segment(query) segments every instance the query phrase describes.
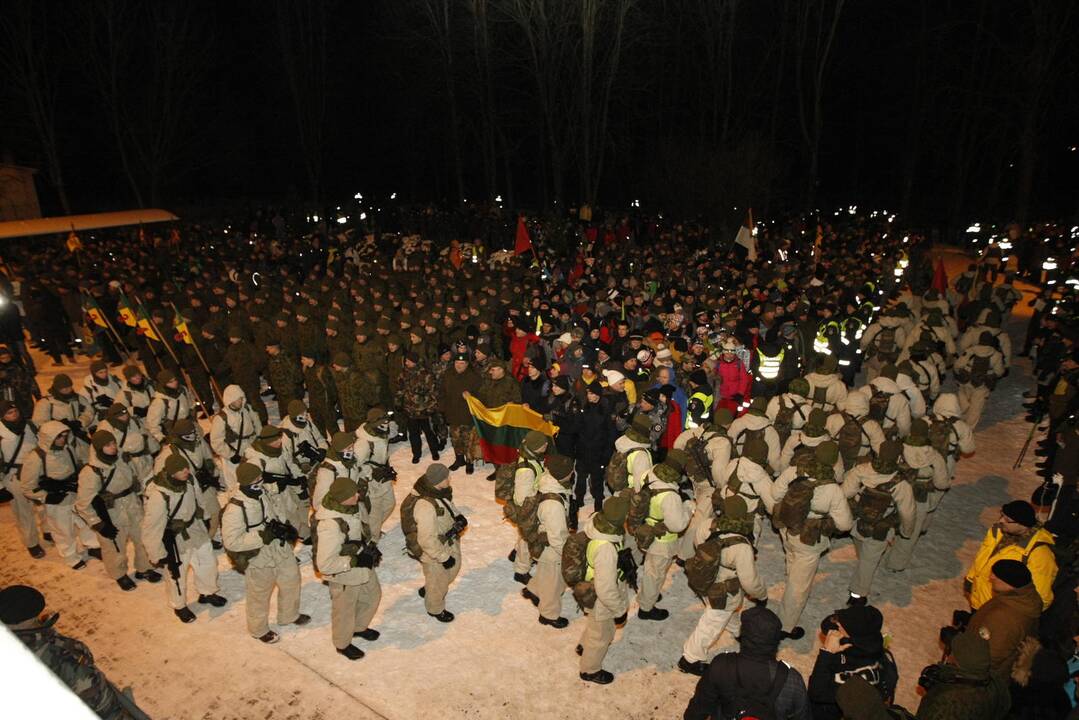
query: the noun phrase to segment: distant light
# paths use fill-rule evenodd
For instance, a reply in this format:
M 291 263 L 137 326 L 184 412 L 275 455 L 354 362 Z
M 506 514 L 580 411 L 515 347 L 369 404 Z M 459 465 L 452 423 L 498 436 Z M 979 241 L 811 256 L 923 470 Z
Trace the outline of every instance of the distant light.
M 502 196 L 500 194 L 496 196 L 495 201 L 500 203 L 503 202 Z
M 362 220 L 366 220 L 367 216 L 365 212 L 361 212 L 359 217 L 361 221 Z
M 312 221 L 317 223 L 318 221 L 319 223 L 319 216 L 317 215 L 313 215 L 312 217 Z
M 980 223 L 973 223 L 967 228 L 966 232 L 971 233 L 977 233 L 981 232 L 981 228 Z
M 1058 266 L 1055 260 L 1050 259 L 1042 262 L 1042 270 L 1047 271 L 1052 271 L 1056 270 Z
M 390 199 L 392 200 L 396 199 L 396 192 L 392 193 L 391 192 Z
M 348 219 L 347 217 L 343 216 L 337 218 L 337 223 L 339 224 L 343 224 L 347 223 Z

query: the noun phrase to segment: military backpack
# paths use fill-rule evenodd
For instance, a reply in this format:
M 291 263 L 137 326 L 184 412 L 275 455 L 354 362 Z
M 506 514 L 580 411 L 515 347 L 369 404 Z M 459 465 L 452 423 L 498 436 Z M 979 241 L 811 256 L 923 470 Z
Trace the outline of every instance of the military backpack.
M 422 499 L 431 503 L 435 508 L 437 515 L 443 515 L 445 511 L 439 504 L 432 499 L 421 496 L 413 492 L 402 501 L 400 511 L 400 522 L 405 541 L 405 553 L 417 561 L 421 558 L 423 551 L 418 539 L 418 528 L 415 516 L 416 503 Z
M 525 500 L 518 510 L 515 521 L 521 538 L 527 543 L 531 557 L 537 560 L 549 544 L 547 533 L 542 528 L 538 513 L 539 505 L 546 500 L 556 500 L 565 508 L 565 497 L 558 493 L 540 493 L 531 496 Z
M 685 571 L 687 582 L 691 590 L 706 602 L 713 609 L 725 609 L 728 596 L 736 594 L 740 588 L 740 582 L 736 576 L 724 581 L 717 581 L 716 577 L 721 567 L 721 557 L 724 549 L 741 544 L 751 545 L 750 541 L 742 535 L 730 534 L 720 537 L 721 533 L 713 531 L 706 541 L 697 546 L 693 556 L 685 561 Z
M 231 550 L 226 547 L 225 550 L 227 556 L 234 569 L 240 574 L 245 574 L 251 559 L 258 555 L 262 548 L 243 551 L 235 551 Z M 251 525 L 248 520 L 246 509 L 243 502 L 234 497 L 229 500 L 229 505 L 233 505 L 239 508 L 242 514 L 245 527 L 245 533 L 259 525 Z M 313 549 L 313 556 L 316 551 Z
M 711 468 L 711 461 L 708 456 L 707 449 L 707 444 L 716 435 L 706 432 L 690 438 L 686 446 L 687 460 L 685 464 L 685 473 L 693 483 L 714 485 Z
M 894 363 L 902 352 L 896 339 L 897 331 L 896 327 L 883 327 L 874 338 L 872 343 L 873 355 L 878 359 L 886 363 Z
M 803 424 L 806 419 L 801 407 L 796 403 L 788 405 L 786 400 L 781 396 L 779 396 L 779 409 L 775 419 L 772 424 L 779 436 L 781 445 L 786 443 L 793 429 L 794 419 L 796 414 L 803 419 Z
M 895 504 L 892 491 L 899 481 L 898 476 L 890 481 L 872 488 L 863 486 L 857 496 L 853 508 L 853 513 L 857 521 L 858 532 L 864 537 L 880 540 L 885 540 L 890 530 L 898 526 L 898 515 L 893 511 Z
M 644 448 L 635 448 L 626 453 L 616 449 L 612 455 L 605 471 L 605 481 L 612 493 L 620 492 L 629 486 L 629 467 L 630 457 L 639 452 L 650 452 Z
M 934 417 L 930 423 L 928 436 L 931 446 L 946 459 L 956 457 L 959 450 L 959 442 L 958 433 L 955 428 L 955 418 Z
M 579 531 L 570 535 L 563 546 L 561 561 L 561 568 L 563 580 L 571 591 L 575 600 L 584 611 L 595 606 L 596 596 L 593 580 L 588 577 L 588 567 L 587 550 L 590 541 L 585 531 Z

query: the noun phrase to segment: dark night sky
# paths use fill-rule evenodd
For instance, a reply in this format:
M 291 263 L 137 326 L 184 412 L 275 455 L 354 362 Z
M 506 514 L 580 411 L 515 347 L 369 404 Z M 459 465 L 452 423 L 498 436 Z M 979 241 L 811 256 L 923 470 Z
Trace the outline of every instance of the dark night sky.
M 1079 143 L 1074 33 L 1079 15 L 1066 0 L 1037 3 L 1038 18 L 1024 2 L 845 2 L 825 77 L 819 180 L 814 204 L 858 203 L 900 207 L 927 221 L 944 222 L 987 212 L 1005 220 L 1019 212 L 1016 189 L 1024 131 L 1035 139 L 1027 154 L 1032 176 L 1028 216 L 1073 216 L 1079 206 L 1079 154 L 1066 149 Z M 721 205 L 749 202 L 776 210 L 804 208 L 809 165 L 797 115 L 796 38 L 782 29 L 800 7 L 834 9 L 836 0 L 738 3 L 730 58 L 714 75 L 707 71 L 699 1 L 651 0 L 634 6 L 612 95 L 604 169 L 596 191 L 599 204 L 623 206 L 632 198 L 679 212 L 713 213 Z M 361 191 L 420 201 L 456 199 L 442 59 L 420 8 L 440 0 L 322 3 L 327 30 L 321 196 L 327 202 Z M 190 3 L 193 40 L 181 62 L 195 80 L 176 134 L 180 143 L 158 193 L 162 205 L 216 204 L 248 198 L 269 201 L 311 197 L 274 11 L 290 2 L 198 2 Z M 84 19 L 57 14 L 49 19 L 47 62 L 56 76 L 58 150 L 74 212 L 135 205 L 101 95 L 85 70 Z M 510 172 L 516 203 L 534 207 L 552 200 L 553 188 L 533 79 L 523 63 L 523 35 L 491 0 L 493 87 L 497 121 L 510 149 L 508 170 L 498 151 L 495 193 L 507 194 L 506 171 Z M 483 169 L 481 105 L 473 49 L 474 23 L 460 0 L 450 2 L 464 195 L 475 200 L 488 194 Z M 18 161 L 44 168 L 43 153 L 18 91 L 8 83 L 0 111 L 0 146 Z M 142 92 L 155 73 L 147 18 L 136 11 L 125 20 L 134 38 L 125 68 L 126 102 L 139 109 L 155 101 Z M 718 139 L 699 132 L 704 111 L 713 105 L 711 92 L 727 108 L 731 129 Z M 581 148 L 568 141 L 563 198 L 573 204 L 582 192 L 576 168 Z M 574 66 L 569 65 L 560 113 L 575 128 Z M 1063 38 L 1047 60 L 1038 56 L 1060 26 Z M 45 210 L 55 212 L 55 194 L 43 177 Z M 1024 125 L 1031 102 L 1038 104 L 1036 132 Z M 601 18 L 601 46 L 611 38 L 609 18 Z

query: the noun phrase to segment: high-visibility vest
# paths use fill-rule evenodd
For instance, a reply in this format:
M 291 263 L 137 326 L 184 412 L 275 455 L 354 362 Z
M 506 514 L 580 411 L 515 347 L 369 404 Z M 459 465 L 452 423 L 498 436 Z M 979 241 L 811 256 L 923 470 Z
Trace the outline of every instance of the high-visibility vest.
M 595 556 L 600 546 L 605 543 L 611 542 L 603 539 L 591 539 L 586 548 L 586 564 L 585 581 L 592 581 L 594 578 L 594 566 Z M 615 545 L 616 551 L 621 551 L 622 547 L 621 543 Z M 618 573 L 619 579 L 622 579 L 622 572 L 619 568 Z
M 757 351 L 759 363 L 758 370 L 758 374 L 761 379 L 768 380 L 774 380 L 778 377 L 785 353 L 782 348 L 777 356 L 768 356 L 758 347 Z
M 702 419 L 708 419 L 711 415 L 711 411 L 714 400 L 713 395 L 698 390 L 691 395 L 689 399 L 697 399 L 702 403 L 703 409 Z
M 663 497 L 674 491 L 666 490 L 662 490 L 652 495 L 649 505 L 649 511 L 645 523 L 651 526 L 655 526 L 664 519 L 662 508 L 662 503 Z M 677 533 L 668 532 L 654 540 L 657 542 L 672 542 L 678 538 Z

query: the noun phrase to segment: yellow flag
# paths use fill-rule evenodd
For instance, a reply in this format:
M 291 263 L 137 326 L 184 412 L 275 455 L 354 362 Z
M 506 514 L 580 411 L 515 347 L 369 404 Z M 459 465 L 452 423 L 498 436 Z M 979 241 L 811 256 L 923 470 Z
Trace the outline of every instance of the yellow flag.
M 66 244 L 66 246 L 69 252 L 74 253 L 84 248 L 80 239 L 76 233 L 73 230 L 69 235 Z

